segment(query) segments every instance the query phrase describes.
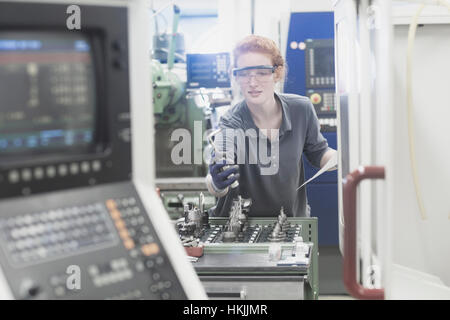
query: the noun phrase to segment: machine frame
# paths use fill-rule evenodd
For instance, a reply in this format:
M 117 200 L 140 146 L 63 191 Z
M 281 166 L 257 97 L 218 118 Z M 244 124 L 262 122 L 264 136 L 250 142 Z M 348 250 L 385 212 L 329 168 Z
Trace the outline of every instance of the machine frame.
M 448 172 L 445 165 L 429 167 L 430 159 L 448 159 L 448 151 L 437 148 L 427 153 L 421 153 L 435 137 L 448 136 L 435 123 L 441 121 L 423 107 L 431 105 L 440 110 L 442 116 L 449 110 L 442 107 L 442 102 L 426 94 L 445 79 L 438 70 L 448 66 L 448 43 L 444 39 L 449 30 L 450 16 L 442 5 L 444 1 L 368 1 L 340 0 L 335 2 L 336 65 L 338 105 L 339 192 L 340 242 L 344 257 L 344 281 L 348 290 L 353 296 L 363 299 L 448 299 L 450 292 L 448 285 L 448 258 L 441 256 L 448 251 L 448 221 L 445 196 L 440 190 L 447 190 Z M 428 208 L 428 217 L 423 216 L 413 178 L 415 170 Z M 415 32 L 407 30 L 410 23 L 425 27 Z M 418 10 L 421 3 L 427 5 L 420 16 Z M 412 82 L 413 97 L 408 97 L 408 88 Z M 435 56 L 425 68 L 423 62 L 431 56 Z M 408 148 L 414 140 L 419 149 Z M 434 82 L 429 82 L 430 70 L 434 72 L 433 76 Z M 431 43 L 438 45 L 439 49 L 429 47 Z M 413 161 L 417 161 L 418 166 L 414 170 Z M 407 65 L 410 54 L 414 57 Z M 371 181 L 366 179 L 384 179 L 379 181 Z

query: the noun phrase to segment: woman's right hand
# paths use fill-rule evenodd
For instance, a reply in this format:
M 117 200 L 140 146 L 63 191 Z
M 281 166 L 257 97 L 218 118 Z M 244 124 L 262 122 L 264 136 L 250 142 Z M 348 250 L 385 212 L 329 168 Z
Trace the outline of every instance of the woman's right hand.
M 211 164 L 209 166 L 209 170 L 214 186 L 218 190 L 224 190 L 233 183 L 239 178 L 239 165 L 230 165 L 225 163 L 225 161 Z

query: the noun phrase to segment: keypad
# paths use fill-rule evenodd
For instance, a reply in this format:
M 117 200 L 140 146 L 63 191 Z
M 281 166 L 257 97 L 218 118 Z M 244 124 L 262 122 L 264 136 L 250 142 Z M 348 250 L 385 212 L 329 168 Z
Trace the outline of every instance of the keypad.
M 136 199 L 132 197 L 126 198 L 110 199 L 105 202 L 112 219 L 125 247 L 129 252 L 129 257 L 135 261 L 132 266 L 133 270 L 139 273 L 145 273 L 149 275 L 150 283 L 148 287 L 149 292 L 156 298 L 164 300 L 173 298 L 168 290 L 172 287 L 172 282 L 163 275 L 167 273 L 167 267 L 166 258 L 162 255 L 162 251 L 158 244 L 147 223 L 142 211 L 138 205 Z
M 106 208 L 103 203 L 94 203 L 88 205 L 62 208 L 41 212 L 19 215 L 9 218 L 0 218 L 0 231 L 3 238 L 2 244 L 13 265 L 17 265 L 42 262 L 49 259 L 73 254 L 81 251 L 114 244 L 117 239 Z
M 101 287 L 132 279 L 134 275 L 132 270 L 129 265 L 127 258 L 119 258 L 103 264 L 101 265 L 93 265 L 89 266 L 88 271 L 91 277 L 93 282 L 96 287 Z

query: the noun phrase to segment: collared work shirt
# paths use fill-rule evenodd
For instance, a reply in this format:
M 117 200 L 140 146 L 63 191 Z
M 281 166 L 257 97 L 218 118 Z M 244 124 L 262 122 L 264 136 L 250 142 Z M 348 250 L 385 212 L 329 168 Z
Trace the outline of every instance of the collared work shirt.
M 303 153 L 314 167 L 320 167 L 320 160 L 328 148 L 328 143 L 320 132 L 320 126 L 313 105 L 307 97 L 291 94 L 275 94 L 276 100 L 280 102 L 282 109 L 282 121 L 279 131 L 279 139 L 268 143 L 278 143 L 279 154 L 273 156 L 270 152 L 272 148 L 268 146 L 267 150 L 272 162 L 268 165 L 249 161 L 249 148 L 246 149 L 246 162 L 239 165 L 239 187 L 232 189 L 223 197 L 219 199 L 214 216 L 228 216 L 233 197 L 238 194 L 245 198 L 252 198 L 252 204 L 249 215 L 255 217 L 276 217 L 279 213 L 282 206 L 287 216 L 302 217 L 308 216 L 306 187 L 296 190 L 305 180 L 302 157 Z M 253 129 L 259 132 L 246 103 L 242 101 L 229 110 L 220 120 L 219 127 L 223 129 L 240 129 L 244 130 Z M 273 169 L 278 166 L 275 174 L 264 174 L 264 169 L 269 166 Z

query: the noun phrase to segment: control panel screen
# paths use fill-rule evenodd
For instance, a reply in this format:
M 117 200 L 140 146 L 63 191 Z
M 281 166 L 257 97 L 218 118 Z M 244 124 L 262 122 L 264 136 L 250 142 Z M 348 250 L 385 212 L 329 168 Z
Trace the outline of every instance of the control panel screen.
M 334 47 L 323 47 L 321 48 L 314 48 L 313 55 L 314 67 L 312 75 L 318 77 L 334 77 Z
M 335 83 L 334 43 L 334 39 L 307 39 L 306 42 L 305 61 L 306 81 L 306 86 L 308 89 L 329 88 L 334 90 Z
M 218 87 L 225 88 L 229 88 L 230 86 L 229 68 L 230 64 L 230 58 L 229 53 L 216 53 L 212 54 L 187 54 L 187 84 L 188 88 L 214 88 Z
M 92 47 L 88 37 L 79 33 L 32 31 L 0 32 L 0 154 L 7 156 L 29 155 L 68 152 L 88 152 L 95 143 L 96 103 L 96 83 Z

